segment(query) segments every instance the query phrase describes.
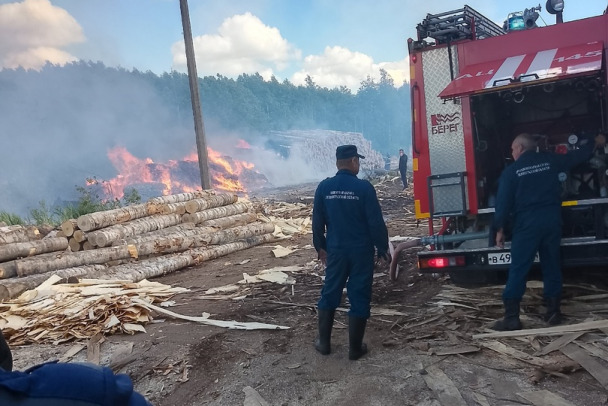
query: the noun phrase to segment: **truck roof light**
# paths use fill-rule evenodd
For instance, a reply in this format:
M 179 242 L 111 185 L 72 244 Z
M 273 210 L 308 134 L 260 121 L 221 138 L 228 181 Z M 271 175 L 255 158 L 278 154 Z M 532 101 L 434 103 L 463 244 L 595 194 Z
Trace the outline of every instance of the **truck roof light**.
M 547 0 L 546 5 L 546 10 L 551 14 L 556 14 L 564 11 L 564 0 Z

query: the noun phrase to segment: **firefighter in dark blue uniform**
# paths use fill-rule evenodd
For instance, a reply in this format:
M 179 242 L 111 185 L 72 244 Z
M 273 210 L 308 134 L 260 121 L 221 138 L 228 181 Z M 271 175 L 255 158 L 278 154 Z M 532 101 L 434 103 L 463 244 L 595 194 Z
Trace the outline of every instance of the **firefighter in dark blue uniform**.
M 560 262 L 561 218 L 561 187 L 558 174 L 565 172 L 590 158 L 594 147 L 593 142 L 589 142 L 578 149 L 562 155 L 536 151 L 537 145 L 533 136 L 524 133 L 517 136 L 512 143 L 512 154 L 515 162 L 504 170 L 500 178 L 494 222 L 494 226 L 497 231 L 496 240 L 497 246 L 504 248 L 504 229 L 509 217 L 513 216 L 513 233 L 511 245 L 511 262 L 507 281 L 503 294 L 505 317 L 494 324 L 492 328 L 501 331 L 521 329 L 522 325 L 519 318 L 520 302 L 525 291 L 528 272 L 538 251 L 540 259 L 544 289 L 543 293 L 547 308 L 544 320 L 551 325 L 561 324 L 562 318 L 560 308 L 562 289 L 562 278 Z M 599 134 L 595 139 L 595 147 L 605 145 L 605 137 Z
M 355 145 L 345 145 L 337 147 L 336 154 L 338 172 L 334 177 L 326 179 L 320 183 L 315 193 L 312 224 L 313 232 L 313 244 L 321 260 L 326 266 L 326 276 L 318 304 L 319 334 L 314 347 L 322 354 L 326 355 L 330 353 L 330 340 L 335 310 L 340 304 L 345 285 L 350 304 L 349 317 L 349 359 L 356 360 L 367 352 L 367 346 L 362 342 L 367 320 L 370 315 L 370 306 L 373 276 L 375 248 L 377 249 L 378 257 L 390 262 L 390 255 L 388 251 L 388 234 L 374 187 L 367 181 L 358 179 L 359 160 L 365 157 L 359 154 Z

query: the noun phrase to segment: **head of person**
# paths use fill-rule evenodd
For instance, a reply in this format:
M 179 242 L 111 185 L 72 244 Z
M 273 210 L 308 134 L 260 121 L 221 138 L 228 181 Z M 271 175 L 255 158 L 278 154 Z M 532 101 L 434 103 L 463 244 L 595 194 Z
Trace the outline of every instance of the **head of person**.
M 537 142 L 535 138 L 531 134 L 523 133 L 516 136 L 511 145 L 512 155 L 515 161 L 525 152 L 530 151 L 535 151 L 537 147 Z
M 403 149 L 399 149 L 399 154 L 400 156 L 404 155 L 404 150 Z
M 336 165 L 339 170 L 347 170 L 351 172 L 355 175 L 359 173 L 360 165 L 359 160 L 366 158 L 362 155 L 358 154 L 356 145 L 342 145 L 337 147 L 336 152 Z

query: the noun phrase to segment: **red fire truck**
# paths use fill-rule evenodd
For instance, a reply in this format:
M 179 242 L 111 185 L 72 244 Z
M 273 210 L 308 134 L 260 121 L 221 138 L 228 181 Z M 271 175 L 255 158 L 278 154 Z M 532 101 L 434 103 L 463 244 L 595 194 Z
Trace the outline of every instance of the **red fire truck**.
M 502 171 L 512 161 L 510 146 L 515 135 L 525 132 L 537 135 L 543 148 L 560 154 L 577 147 L 581 139 L 608 130 L 608 98 L 606 69 L 608 37 L 608 14 L 567 22 L 560 16 L 564 1 L 547 1 L 547 10 L 557 15 L 555 24 L 538 28 L 536 21 L 540 6 L 510 14 L 503 28 L 469 7 L 433 15 L 429 14 L 417 27 L 418 38 L 408 40 L 411 71 L 412 134 L 414 190 L 416 218 L 428 220 L 429 235 L 420 241 L 427 248 L 418 252 L 418 265 L 421 272 L 449 272 L 455 283 L 490 282 L 498 274 L 505 273 L 510 262 L 509 242 L 503 250 L 494 245 L 491 229 L 498 179 Z M 564 268 L 608 266 L 608 242 L 607 151 L 599 150 L 590 161 L 560 176 L 563 188 L 562 219 L 554 219 L 563 222 L 562 261 Z

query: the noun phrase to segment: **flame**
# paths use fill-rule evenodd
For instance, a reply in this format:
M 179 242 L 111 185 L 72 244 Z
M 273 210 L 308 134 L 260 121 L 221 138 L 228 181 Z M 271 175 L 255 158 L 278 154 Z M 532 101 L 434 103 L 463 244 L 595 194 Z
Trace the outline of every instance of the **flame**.
M 125 188 L 148 183 L 164 187 L 161 194 L 166 195 L 185 192 L 191 192 L 200 189 L 200 173 L 198 165 L 198 153 L 192 152 L 180 161 L 170 160 L 165 163 L 158 163 L 149 158 L 140 159 L 134 156 L 125 148 L 119 146 L 108 151 L 108 157 L 119 174 L 114 178 L 100 183 L 108 196 L 119 199 L 123 197 Z M 245 170 L 254 171 L 254 165 L 248 162 L 236 160 L 226 156 L 208 147 L 208 161 L 212 187 L 228 191 L 245 192 L 245 188 L 238 178 Z M 87 179 L 87 186 L 98 183 Z M 244 145 L 250 146 L 244 141 Z

